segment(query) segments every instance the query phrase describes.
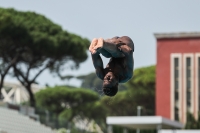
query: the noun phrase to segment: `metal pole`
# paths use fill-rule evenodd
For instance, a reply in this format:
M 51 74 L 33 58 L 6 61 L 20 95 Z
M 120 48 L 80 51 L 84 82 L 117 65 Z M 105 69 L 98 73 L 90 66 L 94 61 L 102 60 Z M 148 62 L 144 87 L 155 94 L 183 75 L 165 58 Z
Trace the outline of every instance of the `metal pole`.
M 137 116 L 140 116 L 141 114 L 141 109 L 142 107 L 141 106 L 137 106 Z
M 162 130 L 162 125 L 158 124 L 160 125 L 157 125 L 157 133 L 160 133 L 161 128 Z
M 128 133 L 127 129 L 125 127 L 123 130 L 123 133 Z
M 141 106 L 137 106 L 137 116 L 140 116 L 141 114 L 141 109 L 142 107 Z M 140 133 L 140 129 L 138 127 L 137 132 L 138 133 Z
M 113 133 L 112 129 L 112 125 L 108 125 L 107 129 L 107 133 Z
M 45 120 L 47 127 L 49 123 L 49 111 L 47 110 L 45 110 L 46 118 L 46 120 L 45 118 L 46 122 Z
M 173 133 L 176 133 L 176 129 L 175 128 L 171 129 L 173 130 Z
M 67 129 L 66 133 L 71 133 L 70 129 Z

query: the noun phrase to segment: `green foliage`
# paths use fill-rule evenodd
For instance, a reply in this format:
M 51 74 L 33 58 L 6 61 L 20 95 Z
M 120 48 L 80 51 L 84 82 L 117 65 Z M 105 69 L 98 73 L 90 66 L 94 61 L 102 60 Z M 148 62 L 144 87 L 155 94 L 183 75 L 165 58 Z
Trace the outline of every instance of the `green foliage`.
M 124 127 L 118 126 L 113 126 L 113 133 L 123 133 Z M 155 130 L 140 130 L 140 133 L 157 133 L 157 131 Z M 127 129 L 127 132 L 130 133 L 137 133 L 137 130 L 131 129 Z
M 63 128 L 61 128 L 56 132 L 59 133 L 67 133 L 67 129 Z
M 36 101 L 38 110 L 43 117 L 44 115 L 45 114 L 38 109 L 48 110 L 50 113 L 52 118 L 50 120 L 54 121 L 55 126 L 51 126 L 56 128 L 61 127 L 66 127 L 66 125 L 72 122 L 73 122 L 73 118 L 85 119 L 85 118 L 89 120 L 95 120 L 95 122 L 100 124 L 105 127 L 105 120 L 107 113 L 107 111 L 105 107 L 100 103 L 98 94 L 92 90 L 79 88 L 67 87 L 61 86 L 57 86 L 52 88 L 48 88 L 41 90 L 35 94 Z
M 81 62 L 85 61 L 87 57 L 86 51 L 89 45 L 89 41 L 74 34 L 68 33 L 67 31 L 63 31 L 59 25 L 55 24 L 48 19 L 44 16 L 37 14 L 33 12 L 23 12 L 17 11 L 13 9 L 6 9 L 0 8 L 0 36 L 1 42 L 5 42 L 4 44 L 14 47 L 18 49 L 22 49 L 22 46 L 26 47 L 26 52 L 24 48 L 24 52 L 23 61 L 29 62 L 34 60 L 36 67 L 38 63 L 38 65 L 47 58 L 52 58 L 58 61 L 66 61 L 70 60 L 74 61 L 77 65 Z M 12 52 L 13 55 L 16 54 L 13 50 Z
M 134 72 L 134 76 L 130 81 L 126 83 L 126 85 L 128 88 L 129 94 L 133 97 L 136 104 L 142 106 L 142 110 L 145 115 L 155 115 L 155 79 L 155 66 L 148 66 L 150 67 L 145 67 L 137 69 Z
M 56 86 L 57 87 L 44 89 L 36 93 L 35 96 L 37 100 L 37 105 L 57 114 L 61 113 L 64 110 L 68 108 L 70 109 L 73 108 L 78 108 L 78 107 L 91 102 L 98 100 L 98 96 L 95 92 L 88 90 L 76 88 L 71 88 Z
M 145 67 L 139 68 L 134 71 L 134 75 L 132 79 L 128 81 L 126 85 L 127 85 L 128 88 L 132 88 L 143 87 L 147 89 L 155 87 L 155 66 L 148 66 L 150 67 Z
M 79 110 L 81 110 L 85 113 L 83 115 L 87 116 L 87 118 L 94 119 L 97 121 L 104 121 L 106 117 L 107 113 L 107 111 L 105 107 L 106 106 L 104 106 L 99 102 L 101 101 L 97 101 L 91 104 L 85 104 L 83 108 L 82 106 Z
M 44 16 L 33 12 L 25 12 L 17 11 L 13 9 L 6 9 L 0 8 L 0 60 L 2 65 L 9 64 L 16 57 L 16 61 L 12 65 L 14 69 L 14 76 L 25 86 L 28 91 L 30 96 L 31 104 L 32 106 L 34 103 L 34 98 L 30 86 L 31 84 L 36 82 L 37 77 L 45 70 L 48 69 L 52 72 L 59 73 L 63 70 L 63 67 L 67 67 L 73 69 L 78 68 L 80 63 L 87 59 L 87 54 L 86 52 L 90 43 L 89 40 L 63 30 L 59 25 L 55 24 L 50 20 Z
M 72 119 L 73 111 L 72 109 L 64 109 L 59 115 L 59 120 L 63 121 L 67 120 L 68 121 Z
M 59 78 L 60 76 L 61 80 L 65 80 L 65 79 L 69 80 L 75 77 L 72 75 L 61 76 L 59 73 Z
M 118 94 L 113 97 L 109 97 L 105 96 L 101 99 L 102 104 L 106 107 L 108 111 L 108 115 L 111 116 L 132 116 L 136 114 L 136 103 L 135 103 L 133 98 L 131 97 L 130 96 L 127 91 L 121 91 L 123 92 L 118 92 Z
M 188 112 L 187 115 L 187 121 L 185 125 L 185 129 L 200 129 L 200 114 L 199 112 L 199 116 L 198 120 L 195 120 L 194 116 L 192 114 Z
M 83 81 L 81 87 L 86 88 L 96 88 L 94 87 L 98 88 L 102 88 L 102 81 L 98 78 L 97 77 L 95 73 L 91 73 L 87 75 L 82 75 L 77 77 L 77 78 L 82 80 Z
M 35 94 L 35 96 L 37 100 L 37 105 L 57 114 L 59 114 L 60 119 L 61 118 L 64 118 L 70 120 L 76 116 L 78 115 L 85 116 L 89 118 L 99 118 L 97 117 L 101 115 L 104 115 L 104 113 L 99 112 L 97 116 L 96 111 L 102 110 L 104 109 L 97 100 L 99 99 L 98 95 L 94 92 L 90 90 L 89 90 L 74 88 L 60 87 L 58 86 L 54 88 L 48 88 L 40 91 Z

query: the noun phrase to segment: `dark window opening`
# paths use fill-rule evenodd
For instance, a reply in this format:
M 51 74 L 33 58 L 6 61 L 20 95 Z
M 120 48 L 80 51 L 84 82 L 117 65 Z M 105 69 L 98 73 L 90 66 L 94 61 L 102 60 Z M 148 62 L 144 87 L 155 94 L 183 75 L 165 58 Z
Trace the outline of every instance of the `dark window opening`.
M 198 98 L 199 104 L 199 111 L 200 109 L 200 57 L 198 57 L 198 84 L 199 96 L 199 100 Z
M 176 106 L 174 109 L 175 111 L 174 116 L 176 121 L 179 121 L 179 110 Z
M 175 103 L 178 103 L 179 99 L 179 58 L 174 58 L 174 64 L 173 68 L 174 74 L 174 82 L 173 80 L 174 84 L 174 104 L 175 102 L 174 106 L 175 104 L 174 109 L 174 119 L 178 121 L 179 119 L 179 108 L 177 104 Z
M 191 59 L 192 58 L 188 57 L 186 59 L 186 98 L 187 108 L 190 108 L 191 106 L 191 91 L 190 93 L 191 89 Z

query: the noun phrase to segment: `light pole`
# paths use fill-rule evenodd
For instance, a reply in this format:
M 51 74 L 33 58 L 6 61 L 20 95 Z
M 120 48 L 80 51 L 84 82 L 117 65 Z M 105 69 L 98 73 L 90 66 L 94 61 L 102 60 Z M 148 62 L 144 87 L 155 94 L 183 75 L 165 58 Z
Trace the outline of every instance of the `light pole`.
M 141 111 L 142 107 L 141 106 L 137 106 L 137 116 L 140 116 L 141 115 Z M 137 133 L 140 133 L 140 129 L 137 129 Z
M 142 107 L 141 106 L 137 106 L 137 116 L 140 116 L 141 115 L 141 111 Z

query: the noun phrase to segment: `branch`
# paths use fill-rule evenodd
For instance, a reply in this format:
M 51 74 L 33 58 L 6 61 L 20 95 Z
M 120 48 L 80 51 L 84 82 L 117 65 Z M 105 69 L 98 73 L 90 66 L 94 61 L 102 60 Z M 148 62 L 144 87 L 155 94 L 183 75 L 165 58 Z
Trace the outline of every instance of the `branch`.
M 15 75 L 20 82 L 23 86 L 27 86 L 24 84 L 26 83 L 22 81 L 16 73 Z
M 26 75 L 26 79 L 27 78 L 29 77 L 29 73 L 31 68 L 31 65 L 29 65 Z
M 45 67 L 41 69 L 31 81 L 32 84 L 36 79 L 45 69 L 49 67 L 49 65 L 46 65 Z
M 13 59 L 11 62 L 12 65 L 16 64 L 17 60 L 19 56 L 19 53 L 17 53 L 17 54 Z
M 19 54 L 18 54 L 14 57 L 16 58 L 13 58 L 9 65 L 7 67 L 4 71 L 5 72 L 0 74 L 4 76 L 8 73 L 8 72 L 11 67 L 15 64 L 16 64 L 17 60 L 19 56 Z
M 29 82 L 28 81 L 26 77 L 24 77 L 23 73 L 16 68 L 16 65 L 13 66 L 15 74 L 18 78 L 18 74 L 19 75 L 23 78 L 25 82 Z
M 26 75 L 26 78 L 30 77 L 29 76 L 30 70 L 32 67 L 32 63 L 33 65 L 34 61 L 31 61 L 28 68 Z
M 0 69 L 0 75 L 3 75 L 2 71 Z

